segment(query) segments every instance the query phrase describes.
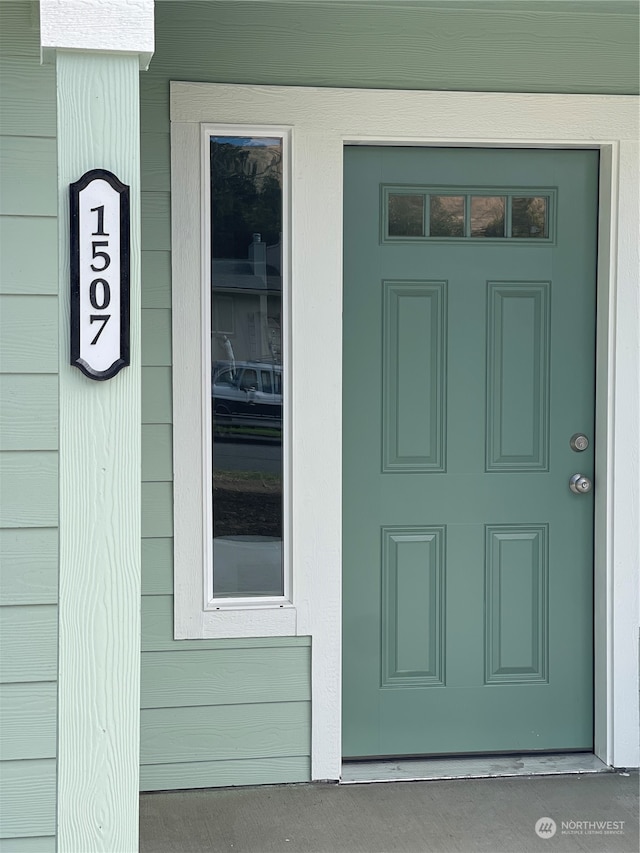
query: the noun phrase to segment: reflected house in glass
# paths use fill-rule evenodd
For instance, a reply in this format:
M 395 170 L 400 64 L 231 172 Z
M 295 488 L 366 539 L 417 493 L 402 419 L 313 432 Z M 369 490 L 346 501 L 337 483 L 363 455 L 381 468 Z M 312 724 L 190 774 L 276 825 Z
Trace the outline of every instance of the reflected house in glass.
M 284 594 L 282 556 L 282 215 L 282 140 L 263 137 L 212 136 L 210 140 L 211 210 L 211 363 L 213 478 L 212 483 L 213 537 L 211 593 L 213 599 L 276 597 Z
M 211 340 L 212 362 L 213 498 L 213 595 L 220 598 L 244 596 L 277 596 L 282 594 L 282 460 L 281 241 L 268 247 L 255 232 L 246 259 L 212 259 L 212 321 Z M 249 460 L 247 441 L 251 447 Z
M 211 138 L 211 208 L 212 362 L 231 359 L 282 363 L 281 315 L 282 293 L 282 140 L 266 138 L 242 138 L 221 136 Z
M 261 240 L 261 233 L 254 233 L 252 241 L 248 246 L 247 257 L 243 259 L 212 258 L 212 313 L 211 344 L 212 362 L 247 361 L 269 362 L 275 364 L 282 364 L 281 309 L 282 295 L 281 256 L 281 241 L 269 246 Z

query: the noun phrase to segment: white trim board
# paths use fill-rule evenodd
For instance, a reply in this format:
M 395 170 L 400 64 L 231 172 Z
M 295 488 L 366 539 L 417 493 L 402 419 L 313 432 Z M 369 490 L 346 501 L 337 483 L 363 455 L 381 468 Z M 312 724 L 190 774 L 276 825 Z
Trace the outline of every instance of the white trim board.
M 130 2 L 118 0 L 40 0 L 40 32 L 41 54 L 43 62 L 53 62 L 57 50 L 126 54 L 137 54 L 141 70 L 147 70 L 154 52 L 154 0 L 137 0 Z
M 601 149 L 601 180 L 598 297 L 599 302 L 597 402 L 595 645 L 596 649 L 596 755 L 609 766 L 638 766 L 638 567 L 640 563 L 638 443 L 640 422 L 638 248 L 637 244 L 639 200 L 638 99 L 631 96 L 588 96 L 328 89 L 171 83 L 171 118 L 185 136 L 197 134 L 200 122 L 292 127 L 292 251 L 291 336 L 292 394 L 291 421 L 296 434 L 290 452 L 292 505 L 291 552 L 298 635 L 312 635 L 312 779 L 339 779 L 341 770 L 341 538 L 342 208 L 343 146 L 349 144 L 515 147 L 584 147 Z
M 57 853 L 137 850 L 139 782 L 141 531 L 141 413 L 140 256 L 139 69 L 136 57 L 59 51 L 56 64 L 57 126 L 59 337 L 59 567 L 57 787 Z M 130 365 L 108 381 L 92 381 L 70 364 L 70 253 L 69 184 L 95 167 L 109 167 L 130 189 L 131 216 L 130 247 Z

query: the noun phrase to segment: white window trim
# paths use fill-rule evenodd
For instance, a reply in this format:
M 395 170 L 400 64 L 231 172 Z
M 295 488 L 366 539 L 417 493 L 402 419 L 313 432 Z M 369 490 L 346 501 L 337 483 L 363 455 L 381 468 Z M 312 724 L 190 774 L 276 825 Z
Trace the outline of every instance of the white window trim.
M 176 475 L 174 479 L 174 563 L 179 569 L 174 575 L 174 634 L 176 639 L 203 639 L 241 637 L 286 636 L 296 635 L 296 618 L 291 577 L 289 500 L 290 482 L 288 458 L 290 428 L 288 335 L 289 321 L 289 192 L 290 128 L 270 125 L 253 126 L 199 122 L 197 126 L 197 139 L 193 132 L 184 135 L 176 124 L 172 125 L 172 244 L 177 247 L 173 252 L 173 340 L 178 344 L 173 350 L 174 460 Z M 212 468 L 211 357 L 210 229 L 211 225 L 210 170 L 209 144 L 211 136 L 240 136 L 281 137 L 283 145 L 283 259 L 282 264 L 283 394 L 283 541 L 284 591 L 283 596 L 214 598 L 212 592 L 213 533 L 211 524 L 213 504 L 210 485 Z M 194 462 L 201 472 L 198 490 L 194 489 Z M 193 195 L 187 197 L 181 190 L 189 184 Z M 191 328 L 191 335 L 183 338 L 179 331 Z M 198 275 L 196 279 L 196 254 L 200 261 Z M 187 254 L 192 263 L 183 268 Z
M 291 561 L 295 594 L 295 626 L 289 633 L 312 636 L 312 779 L 339 779 L 341 763 L 341 549 L 342 193 L 343 147 L 348 144 L 577 148 L 597 148 L 601 154 L 598 290 L 595 602 L 595 752 L 612 766 L 638 766 L 638 572 L 640 549 L 638 490 L 639 398 L 638 200 L 640 193 L 637 99 L 631 96 L 550 95 L 322 89 L 171 83 L 174 300 L 174 411 L 192 404 L 198 392 L 188 371 L 179 372 L 180 355 L 193 331 L 180 305 L 188 298 L 187 275 L 200 276 L 198 250 L 194 251 L 194 235 L 199 234 L 199 162 L 177 164 L 176 151 L 184 145 L 198 145 L 199 123 L 212 121 L 292 127 L 291 314 L 291 427 L 296 432 L 289 448 L 290 496 L 295 493 L 295 512 L 291 518 Z M 181 422 L 175 421 L 176 625 L 200 621 L 201 614 L 184 610 L 189 565 L 201 559 L 193 545 L 190 516 L 201 508 L 201 474 L 191 449 L 180 449 Z

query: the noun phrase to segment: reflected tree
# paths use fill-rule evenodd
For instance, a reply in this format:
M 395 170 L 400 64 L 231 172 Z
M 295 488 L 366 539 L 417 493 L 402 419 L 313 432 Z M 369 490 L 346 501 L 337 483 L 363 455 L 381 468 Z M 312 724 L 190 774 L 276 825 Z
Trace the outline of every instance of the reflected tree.
M 434 196 L 430 200 L 430 235 L 442 237 L 464 237 L 464 199 L 460 197 L 448 196 Z
M 269 244 L 278 242 L 282 228 L 281 189 L 282 155 L 279 146 L 246 145 L 211 139 L 212 228 L 212 256 L 216 258 L 224 257 L 245 258 L 254 232 L 260 233 L 263 241 Z
M 543 238 L 546 234 L 546 197 L 514 197 L 512 201 L 512 237 Z

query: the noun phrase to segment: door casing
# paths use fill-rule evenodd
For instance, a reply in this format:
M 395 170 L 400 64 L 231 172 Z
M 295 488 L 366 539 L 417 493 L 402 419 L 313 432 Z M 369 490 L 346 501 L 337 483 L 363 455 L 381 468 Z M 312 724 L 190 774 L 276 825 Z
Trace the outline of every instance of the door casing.
M 595 148 L 600 150 L 596 428 L 595 563 L 595 753 L 613 766 L 637 766 L 638 613 L 637 568 L 640 558 L 638 526 L 638 455 L 619 450 L 638 444 L 638 334 L 637 249 L 639 169 L 637 99 L 631 97 L 328 89 L 172 83 L 171 102 L 173 122 L 211 122 L 290 126 L 293 140 L 292 201 L 292 264 L 294 284 L 291 309 L 291 357 L 295 366 L 291 417 L 297 431 L 289 462 L 295 506 L 290 515 L 294 603 L 298 609 L 297 633 L 312 636 L 312 779 L 336 779 L 340 777 L 341 607 L 341 349 L 342 165 L 344 144 L 458 147 Z M 323 502 L 304 499 L 321 493 Z

